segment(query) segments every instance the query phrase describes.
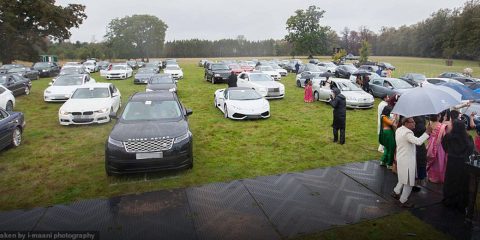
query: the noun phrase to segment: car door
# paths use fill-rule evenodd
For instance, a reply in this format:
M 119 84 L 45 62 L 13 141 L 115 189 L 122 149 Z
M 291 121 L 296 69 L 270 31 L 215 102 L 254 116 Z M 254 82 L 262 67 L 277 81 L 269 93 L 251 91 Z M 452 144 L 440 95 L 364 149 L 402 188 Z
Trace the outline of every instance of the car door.
M 374 79 L 370 85 L 370 89 L 372 92 L 374 97 L 375 96 L 380 96 L 382 95 L 383 85 L 383 79 Z
M 239 75 L 237 79 L 237 86 L 240 87 L 249 87 L 247 86 L 248 84 L 248 75 L 249 74 L 243 73 Z
M 7 80 L 6 85 L 8 89 L 12 91 L 12 92 L 15 96 L 20 95 L 22 90 L 20 85 L 19 84 L 16 80 L 16 75 L 11 75 L 7 77 Z
M 109 86 L 110 95 L 111 95 L 112 106 L 114 110 L 114 111 L 118 111 L 120 107 L 120 100 L 121 102 L 120 95 L 119 91 L 113 84 Z
M 15 126 L 15 123 L 8 113 L 2 109 L 0 109 L 0 149 L 7 147 L 10 143 L 12 132 Z

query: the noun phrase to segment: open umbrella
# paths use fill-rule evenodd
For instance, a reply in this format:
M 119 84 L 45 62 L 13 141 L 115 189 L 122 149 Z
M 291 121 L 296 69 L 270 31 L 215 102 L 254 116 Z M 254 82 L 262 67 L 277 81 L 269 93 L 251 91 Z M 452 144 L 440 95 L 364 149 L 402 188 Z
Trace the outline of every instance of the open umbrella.
M 444 91 L 451 95 L 457 100 L 460 101 L 462 101 L 462 95 L 458 92 L 451 88 L 445 86 L 430 84 L 423 84 L 422 87 L 427 88 L 432 88 Z
M 333 73 L 329 72 L 324 72 L 318 75 L 321 77 L 330 77 L 334 75 Z
M 462 98 L 462 100 L 475 100 L 480 99 L 480 94 L 475 92 L 466 86 L 462 84 L 450 83 L 445 83 L 440 85 L 440 86 L 444 86 L 452 89 L 456 91 L 461 94 Z
M 473 92 L 477 92 L 474 90 L 480 89 L 480 83 L 476 82 L 474 83 L 469 85 L 468 87 L 473 90 L 475 91 Z
M 429 87 L 417 87 L 406 92 L 402 94 L 391 112 L 407 117 L 419 116 L 424 115 L 437 114 L 447 109 L 456 105 L 461 104 L 461 101 L 445 91 L 441 90 L 437 88 Z
M 361 69 L 359 70 L 358 70 L 351 74 L 355 76 L 360 76 L 371 75 L 372 73 L 366 70 L 362 69 Z

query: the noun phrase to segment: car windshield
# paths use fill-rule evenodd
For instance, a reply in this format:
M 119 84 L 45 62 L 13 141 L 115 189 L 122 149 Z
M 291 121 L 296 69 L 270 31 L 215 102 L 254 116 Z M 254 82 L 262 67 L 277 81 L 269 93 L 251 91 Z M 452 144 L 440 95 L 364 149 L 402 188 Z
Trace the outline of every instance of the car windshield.
M 413 80 L 418 81 L 424 81 L 426 78 L 426 76 L 422 74 L 413 74 L 411 75 L 413 79 Z
M 83 65 L 94 65 L 94 63 L 92 62 L 84 62 Z
M 258 70 L 263 71 L 274 71 L 274 69 L 270 66 L 260 66 L 259 65 Z
M 13 68 L 7 71 L 10 73 L 15 73 L 22 72 L 26 71 L 26 68 Z
M 151 84 L 159 84 L 170 83 L 174 83 L 173 79 L 169 76 L 155 76 L 157 77 L 153 77 L 149 82 Z
M 83 81 L 83 76 L 79 76 L 65 75 L 66 76 L 61 76 L 57 78 L 53 84 L 53 86 L 67 86 L 78 85 L 82 85 Z
M 212 70 L 230 70 L 227 65 L 223 64 L 216 64 L 212 65 Z
M 310 64 L 307 66 L 309 71 L 320 72 L 322 71 L 319 66 L 311 64 Z
M 168 66 L 167 65 L 166 70 L 180 70 L 180 67 L 178 66 Z
M 114 65 L 113 67 L 112 65 L 112 70 L 126 70 L 126 66 L 124 65 Z
M 110 97 L 109 93 L 109 89 L 104 87 L 105 88 L 80 88 L 75 91 L 71 98 L 74 99 L 80 99 L 99 98 L 108 98 Z
M 358 69 L 354 67 L 355 66 L 349 65 L 344 65 L 344 68 L 349 71 L 355 71 Z
M 179 106 L 177 102 L 173 100 L 166 100 L 162 101 L 141 101 L 143 102 L 136 101 L 132 101 L 128 103 L 122 115 L 122 120 L 155 120 L 170 119 L 179 118 L 181 115 L 181 111 Z
M 137 73 L 138 74 L 145 74 L 152 73 L 156 73 L 156 70 L 155 69 L 147 68 L 140 68 Z
M 395 89 L 399 89 L 412 88 L 412 86 L 408 83 L 402 80 L 394 79 L 390 79 L 389 81 Z
M 65 67 L 60 71 L 60 75 L 72 74 L 77 73 L 83 73 L 82 69 L 80 68 L 73 67 L 65 68 Z
M 346 82 L 336 82 L 337 85 L 341 91 L 361 91 L 363 90 L 356 85 L 351 82 L 344 81 Z
M 229 93 L 229 99 L 232 100 L 255 100 L 263 98 L 254 90 L 249 89 L 247 90 L 230 90 Z
M 250 80 L 251 81 L 274 81 L 269 75 L 265 74 L 252 74 L 249 76 Z
M 41 67 L 39 68 L 46 67 L 50 67 L 50 64 L 45 62 L 38 62 L 40 63 L 35 63 L 33 67 Z
M 240 65 L 236 64 L 233 64 L 229 65 L 229 68 L 232 69 L 239 69 L 240 67 Z

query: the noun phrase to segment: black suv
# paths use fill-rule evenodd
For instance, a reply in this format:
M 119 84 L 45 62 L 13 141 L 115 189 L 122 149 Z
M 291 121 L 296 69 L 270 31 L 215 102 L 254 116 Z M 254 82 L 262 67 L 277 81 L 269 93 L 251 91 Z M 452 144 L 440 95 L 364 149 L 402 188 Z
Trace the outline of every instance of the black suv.
M 185 108 L 179 101 L 176 94 L 167 91 L 161 92 L 144 92 L 134 94 L 129 100 L 111 132 L 106 143 L 105 156 L 105 166 L 107 175 L 126 173 L 146 172 L 171 169 L 186 168 L 193 168 L 192 136 L 187 120 L 187 116 L 192 114 L 191 110 Z M 112 112 L 111 117 L 115 117 Z
M 223 63 L 211 63 L 213 64 L 209 64 L 205 71 L 205 81 L 209 81 L 213 84 L 220 81 L 225 82 L 227 81 L 229 76 L 231 72 L 230 68 L 225 64 Z
M 38 62 L 34 64 L 32 68 L 38 71 L 40 77 L 52 77 L 58 75 L 60 71 L 60 68 L 56 63 L 52 62 Z

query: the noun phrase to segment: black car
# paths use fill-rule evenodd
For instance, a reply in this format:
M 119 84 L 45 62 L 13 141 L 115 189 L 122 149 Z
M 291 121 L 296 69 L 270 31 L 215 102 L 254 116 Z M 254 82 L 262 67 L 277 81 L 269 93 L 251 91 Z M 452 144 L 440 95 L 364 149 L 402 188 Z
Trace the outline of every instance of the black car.
M 1 108 L 0 109 L 0 150 L 10 146 L 11 147 L 16 147 L 20 145 L 22 140 L 22 133 L 25 126 L 24 115 L 20 112 L 8 112 Z
M 410 85 L 414 86 L 418 86 L 426 80 L 426 76 L 422 74 L 416 73 L 407 73 L 402 76 L 399 78 L 409 83 Z
M 229 76 L 231 72 L 230 68 L 225 64 L 223 63 L 211 63 L 213 64 L 209 64 L 205 71 L 205 81 L 210 81 L 213 85 L 217 82 L 223 81 L 223 82 L 227 81 Z
M 137 72 L 134 77 L 134 84 L 147 84 L 149 79 L 153 76 L 159 72 L 156 69 L 152 68 L 140 68 Z
M 339 78 L 349 78 L 351 74 L 358 70 L 357 68 L 352 65 L 341 65 L 337 67 L 335 71 L 335 76 Z
M 446 72 L 442 73 L 437 77 L 442 78 L 449 78 L 460 77 L 464 77 L 466 76 L 461 73 L 455 72 Z
M 8 70 L 15 68 L 25 67 L 24 65 L 20 64 L 5 64 L 0 67 L 0 74 L 4 74 L 8 72 Z
M 147 92 L 152 91 L 164 91 L 177 92 L 177 89 L 176 80 L 174 80 L 170 74 L 156 74 L 149 79 L 146 89 Z
M 0 76 L 0 84 L 1 84 L 11 91 L 14 96 L 17 96 L 22 94 L 29 95 L 30 93 L 31 87 L 32 85 L 31 80 L 28 79 L 16 74 L 3 74 L 1 75 Z
M 107 175 L 126 173 L 130 173 L 145 172 L 193 167 L 192 136 L 189 127 L 187 117 L 192 114 L 191 110 L 185 108 L 180 102 L 176 94 L 168 91 L 161 91 L 157 92 L 144 92 L 134 94 L 129 100 L 111 132 L 106 143 L 105 156 L 105 166 Z
M 60 67 L 54 62 L 38 62 L 34 64 L 32 68 L 38 71 L 41 78 L 42 77 L 52 77 L 58 75 L 60 71 Z
M 6 72 L 9 73 L 16 74 L 29 79 L 32 80 L 38 80 L 39 78 L 39 72 L 33 69 L 34 68 L 22 67 L 17 67 L 15 68 L 10 69 Z

